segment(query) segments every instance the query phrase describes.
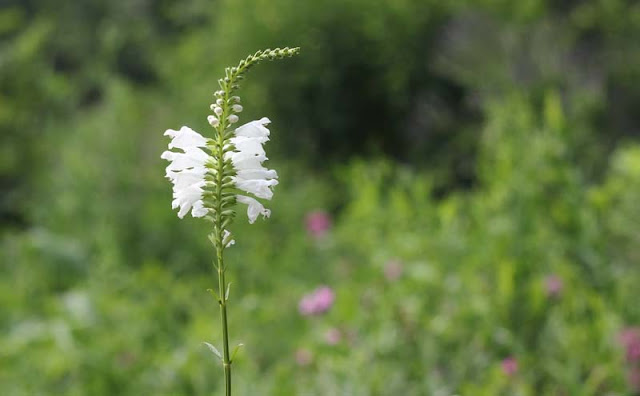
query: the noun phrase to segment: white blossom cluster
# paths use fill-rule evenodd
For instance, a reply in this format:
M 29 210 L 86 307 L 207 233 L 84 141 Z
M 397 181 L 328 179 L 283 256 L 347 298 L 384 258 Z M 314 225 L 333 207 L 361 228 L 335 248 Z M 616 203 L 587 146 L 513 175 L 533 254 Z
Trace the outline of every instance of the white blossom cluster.
M 234 188 L 254 196 L 236 194 L 236 201 L 248 205 L 247 211 L 249 222 L 253 223 L 260 214 L 269 218 L 270 212 L 256 198 L 270 200 L 273 195 L 272 187 L 278 184 L 276 171 L 265 168 L 262 164 L 267 158 L 263 146 L 269 139 L 269 131 L 266 126 L 271 122 L 267 117 L 252 121 L 237 128 L 229 139 L 224 143 L 225 148 L 223 158 L 216 158 L 212 149 L 212 140 L 204 137 L 185 125 L 179 130 L 167 130 L 164 134 L 172 139 L 168 146 L 170 150 L 163 152 L 161 157 L 171 162 L 166 169 L 166 176 L 173 184 L 173 209 L 179 208 L 178 217 L 183 218 L 190 210 L 193 217 L 202 217 L 215 210 L 208 202 L 206 193 L 215 187 L 216 165 L 219 161 L 230 160 L 236 173 L 232 178 Z M 211 107 L 215 115 L 208 116 L 209 123 L 215 127 L 220 124 L 218 117 L 223 113 L 219 104 L 213 104 Z M 237 122 L 238 116 L 233 113 L 227 117 L 229 123 Z M 233 105 L 233 112 L 240 112 L 243 108 L 237 103 Z M 182 151 L 169 151 L 174 148 Z

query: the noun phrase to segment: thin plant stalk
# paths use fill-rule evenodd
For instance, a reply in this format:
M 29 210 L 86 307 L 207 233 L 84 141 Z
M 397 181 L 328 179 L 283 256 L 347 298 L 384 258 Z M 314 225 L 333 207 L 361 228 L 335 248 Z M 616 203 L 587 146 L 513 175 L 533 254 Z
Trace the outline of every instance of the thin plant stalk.
M 221 319 L 221 324 L 223 336 L 223 355 L 222 362 L 224 371 L 225 385 L 225 396 L 231 396 L 231 364 L 229 348 L 228 326 L 227 313 L 227 298 L 225 290 L 225 270 L 223 260 L 222 249 L 218 247 L 217 258 L 219 294 L 220 298 L 219 300 Z

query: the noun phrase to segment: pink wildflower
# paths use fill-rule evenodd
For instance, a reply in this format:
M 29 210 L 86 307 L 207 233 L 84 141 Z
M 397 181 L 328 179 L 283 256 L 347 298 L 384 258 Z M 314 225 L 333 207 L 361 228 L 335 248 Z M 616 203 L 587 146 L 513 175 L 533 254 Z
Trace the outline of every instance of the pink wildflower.
M 330 309 L 335 299 L 335 295 L 332 289 L 327 286 L 321 286 L 309 294 L 303 296 L 299 303 L 299 310 L 301 314 L 305 316 L 316 315 L 324 313 Z
M 556 275 L 550 275 L 545 278 L 545 284 L 546 292 L 547 296 L 551 298 L 555 298 L 559 297 L 563 290 L 564 286 L 562 279 Z
M 384 270 L 384 274 L 387 280 L 394 281 L 398 279 L 402 275 L 403 269 L 402 263 L 398 259 L 388 261 L 385 265 Z
M 508 376 L 511 376 L 515 374 L 518 370 L 518 364 L 517 360 L 513 357 L 510 357 L 503 359 L 501 363 L 501 368 L 504 374 Z
M 298 365 L 301 366 L 307 366 L 312 363 L 313 357 L 312 353 L 308 349 L 300 348 L 299 348 L 295 353 L 295 359 Z
M 327 344 L 332 346 L 337 344 L 341 341 L 342 337 L 341 333 L 338 329 L 334 328 L 329 328 L 325 333 L 325 340 Z
M 640 328 L 636 327 L 630 327 L 625 329 L 620 333 L 619 338 L 621 345 L 625 348 L 626 352 L 626 357 L 628 362 L 640 362 Z
M 307 214 L 305 222 L 307 231 L 312 237 L 316 238 L 320 238 L 324 237 L 331 227 L 331 219 L 328 213 L 320 210 L 316 210 Z

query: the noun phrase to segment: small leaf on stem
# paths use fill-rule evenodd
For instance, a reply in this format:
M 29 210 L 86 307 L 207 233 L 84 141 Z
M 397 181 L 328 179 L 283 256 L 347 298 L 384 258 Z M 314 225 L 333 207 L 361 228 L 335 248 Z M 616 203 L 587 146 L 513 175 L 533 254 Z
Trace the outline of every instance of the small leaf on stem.
M 216 347 L 211 344 L 207 342 L 203 342 L 209 349 L 212 353 L 214 353 L 222 362 L 223 358 L 221 354 L 217 349 Z
M 219 302 L 217 303 L 221 303 L 221 300 L 219 296 L 215 290 L 210 288 L 206 290 L 211 293 L 214 298 Z
M 230 292 L 231 282 L 230 282 L 227 287 L 225 294 L 225 301 L 227 301 L 229 297 Z
M 240 343 L 235 347 L 230 360 L 233 362 L 237 353 L 241 347 L 244 347 L 244 344 Z

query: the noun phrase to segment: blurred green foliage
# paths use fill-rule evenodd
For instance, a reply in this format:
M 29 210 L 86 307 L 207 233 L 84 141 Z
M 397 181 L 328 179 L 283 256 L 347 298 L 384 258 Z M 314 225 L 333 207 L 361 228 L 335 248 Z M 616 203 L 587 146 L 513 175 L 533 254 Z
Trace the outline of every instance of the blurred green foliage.
M 221 369 L 201 341 L 220 344 L 216 303 L 205 290 L 215 284 L 205 222 L 178 219 L 170 209 L 170 190 L 159 155 L 168 144 L 161 132 L 187 124 L 204 133 L 207 108 L 223 68 L 261 47 L 302 46 L 301 57 L 253 71 L 242 90 L 245 121 L 267 114 L 271 119 L 270 165 L 281 173 L 269 220 L 249 226 L 241 213 L 234 228 L 237 244 L 228 250 L 232 286 L 230 306 L 232 341 L 246 344 L 234 366 L 234 385 L 239 395 L 629 395 L 639 392 L 629 380 L 633 370 L 617 337 L 624 328 L 640 324 L 638 297 L 640 246 L 640 151 L 639 143 L 640 7 L 636 2 L 615 0 L 557 2 L 492 0 L 443 2 L 429 0 L 300 2 L 291 0 L 77 1 L 7 1 L 0 11 L 0 387 L 5 395 L 138 395 L 142 394 L 205 395 L 221 389 Z M 298 299 L 323 283 L 336 290 L 336 303 L 326 315 L 306 318 L 298 313 Z M 333 226 L 323 238 L 305 231 L 305 215 L 319 208 L 331 213 Z M 511 374 L 501 363 L 513 357 L 519 367 Z M 561 283 L 554 291 L 550 278 Z

